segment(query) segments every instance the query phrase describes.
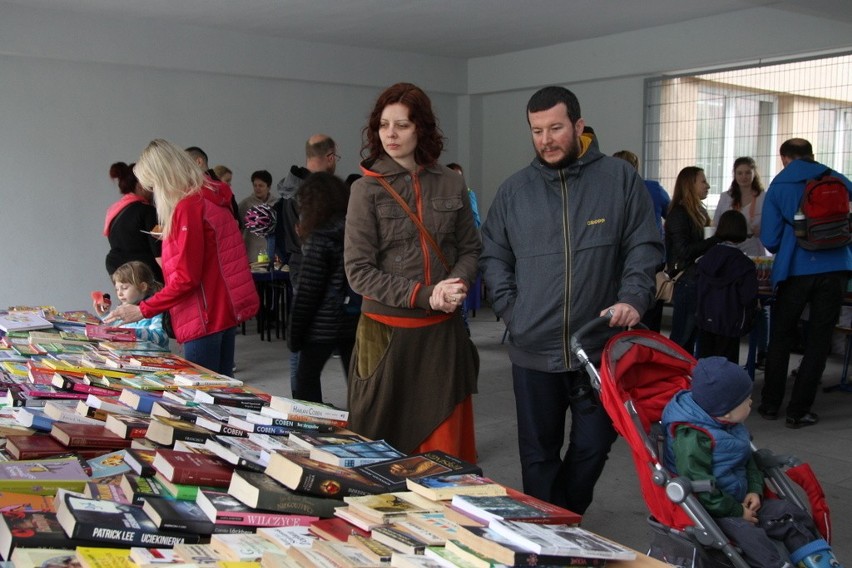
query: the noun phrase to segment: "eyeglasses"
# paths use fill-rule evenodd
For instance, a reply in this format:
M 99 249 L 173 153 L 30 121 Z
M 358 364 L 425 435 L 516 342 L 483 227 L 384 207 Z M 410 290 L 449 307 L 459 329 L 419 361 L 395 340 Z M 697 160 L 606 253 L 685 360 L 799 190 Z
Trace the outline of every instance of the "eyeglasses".
M 338 154 L 333 152 L 326 155 L 327 158 L 332 156 L 336 157 L 334 158 L 339 161 L 341 158 L 342 157 Z

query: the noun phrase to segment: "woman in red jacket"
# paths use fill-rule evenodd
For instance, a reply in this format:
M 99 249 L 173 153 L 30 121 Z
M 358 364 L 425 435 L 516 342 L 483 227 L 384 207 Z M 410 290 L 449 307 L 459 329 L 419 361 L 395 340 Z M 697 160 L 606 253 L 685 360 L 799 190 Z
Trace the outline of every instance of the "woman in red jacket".
M 163 290 L 137 305 L 125 305 L 115 309 L 105 321 L 109 323 L 119 320 L 128 323 L 169 311 L 176 339 L 184 345 L 184 355 L 189 360 L 218 373 L 229 375 L 233 374 L 236 325 L 256 314 L 259 302 L 239 228 L 232 214 L 230 206 L 232 194 L 229 185 L 209 179 L 184 150 L 165 140 L 157 139 L 148 145 L 133 170 L 142 185 L 153 189 L 158 217 L 162 231 L 162 261 L 165 284 Z

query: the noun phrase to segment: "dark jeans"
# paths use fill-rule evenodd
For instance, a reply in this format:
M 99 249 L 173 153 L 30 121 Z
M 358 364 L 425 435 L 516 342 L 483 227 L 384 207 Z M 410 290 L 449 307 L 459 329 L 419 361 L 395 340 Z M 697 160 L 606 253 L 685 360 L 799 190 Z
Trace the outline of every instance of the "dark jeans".
M 513 365 L 513 380 L 517 414 L 519 448 L 524 492 L 538 498 L 569 509 L 580 514 L 584 513 L 592 501 L 594 487 L 602 471 L 611 447 L 617 436 L 610 419 L 593 391 L 585 390 L 586 396 L 576 396 L 584 389 L 591 389 L 585 371 L 550 373 L 528 369 Z M 562 451 L 564 439 L 566 412 L 571 409 L 571 427 L 568 447 L 563 460 Z
M 793 276 L 779 284 L 770 319 L 770 337 L 765 370 L 765 382 L 762 392 L 761 405 L 771 410 L 779 409 L 784 399 L 790 354 L 797 338 L 797 324 L 806 305 L 810 304 L 809 318 L 806 330 L 806 345 L 786 411 L 788 417 L 799 418 L 811 410 L 830 349 L 833 330 L 839 318 L 843 296 L 847 283 L 847 275 L 844 271 L 803 276 Z
M 298 367 L 295 374 L 295 378 L 291 378 L 291 385 L 292 397 L 296 399 L 323 403 L 322 396 L 321 377 L 324 366 L 335 350 L 339 351 L 340 358 L 344 373 L 344 378 L 348 377 L 350 361 L 354 344 L 354 337 L 350 340 L 342 340 L 335 343 L 307 343 L 298 354 Z
M 742 518 L 727 517 L 715 520 L 724 533 L 742 550 L 744 558 L 752 566 L 760 568 L 779 568 L 789 561 L 789 557 L 782 557 L 773 540 L 783 541 L 788 551 L 792 552 L 819 538 L 815 525 L 809 515 L 791 502 L 779 499 L 765 499 L 757 513 L 758 523 L 754 524 Z
M 669 338 L 691 354 L 695 354 L 695 343 L 697 335 L 697 287 L 695 279 L 686 274 L 675 283 L 672 303 L 673 307 L 672 318 L 672 326 Z
M 235 342 L 237 327 L 228 329 L 186 342 L 184 346 L 184 356 L 187 360 L 220 374 L 233 377 L 234 372 L 235 350 Z

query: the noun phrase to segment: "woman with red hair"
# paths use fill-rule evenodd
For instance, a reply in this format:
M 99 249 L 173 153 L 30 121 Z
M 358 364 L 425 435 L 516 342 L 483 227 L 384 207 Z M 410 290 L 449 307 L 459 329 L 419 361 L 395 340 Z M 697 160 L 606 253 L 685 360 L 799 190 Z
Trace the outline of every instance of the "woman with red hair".
M 479 362 L 477 351 L 464 329 L 460 308 L 475 277 L 481 247 L 463 177 L 437 163 L 444 145 L 428 96 L 417 86 L 400 82 L 380 93 L 365 127 L 361 169 L 364 176 L 353 183 L 345 229 L 345 270 L 352 289 L 364 297 L 351 366 L 348 395 L 351 429 L 369 437 L 386 440 L 403 452 L 412 453 L 438 449 L 474 463 L 476 459 L 471 395 L 475 393 Z

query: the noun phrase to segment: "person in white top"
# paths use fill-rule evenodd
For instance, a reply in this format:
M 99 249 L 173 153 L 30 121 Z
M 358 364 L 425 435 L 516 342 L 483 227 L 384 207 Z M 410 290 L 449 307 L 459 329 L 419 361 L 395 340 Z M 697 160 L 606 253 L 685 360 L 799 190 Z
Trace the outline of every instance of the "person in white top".
M 765 191 L 756 168 L 756 163 L 752 157 L 739 157 L 734 161 L 733 172 L 734 178 L 728 190 L 721 194 L 714 216 L 712 224 L 715 228 L 722 214 L 731 209 L 739 211 L 746 217 L 749 229 L 748 238 L 738 246 L 747 256 L 766 256 L 767 252 L 760 240 L 761 212 L 765 195 Z

